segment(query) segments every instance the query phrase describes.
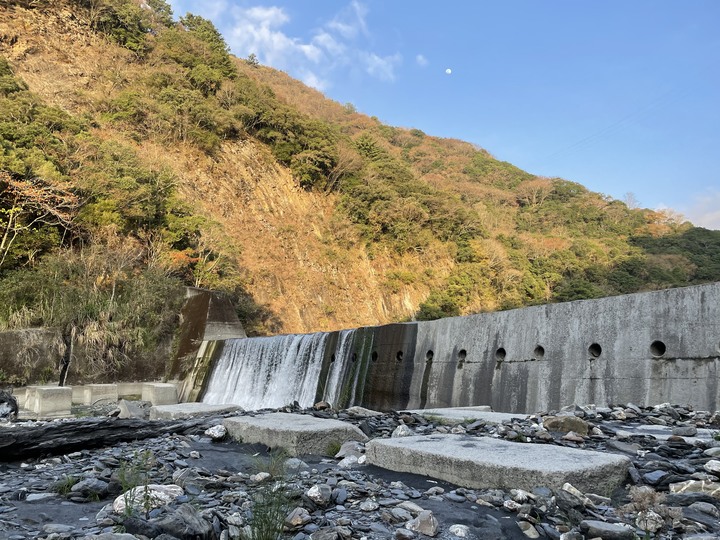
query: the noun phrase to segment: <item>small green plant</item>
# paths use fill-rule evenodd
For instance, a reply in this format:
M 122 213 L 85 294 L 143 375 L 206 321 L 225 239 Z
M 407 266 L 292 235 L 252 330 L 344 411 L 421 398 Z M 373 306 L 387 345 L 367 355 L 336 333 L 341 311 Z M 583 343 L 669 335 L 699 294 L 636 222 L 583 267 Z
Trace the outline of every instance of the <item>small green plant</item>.
M 65 476 L 53 485 L 53 490 L 58 494 L 64 496 L 68 495 L 71 491 L 72 487 L 79 481 L 77 477 L 71 476 Z
M 123 491 L 123 497 L 125 504 L 125 515 L 129 516 L 133 514 L 137 506 L 138 490 L 132 489 L 139 486 L 143 486 L 141 505 L 147 517 L 152 507 L 152 498 L 150 490 L 147 487 L 149 483 L 149 472 L 155 463 L 155 458 L 150 450 L 146 450 L 141 452 L 136 452 L 131 460 L 122 462 L 117 475 Z
M 274 478 L 280 478 L 284 476 L 285 472 L 285 463 L 289 456 L 286 450 L 282 448 L 278 448 L 271 451 L 266 459 L 258 456 L 254 461 L 253 467 L 256 473 L 263 472 L 267 472 Z
M 271 485 L 267 485 L 256 493 L 254 497 L 252 511 L 249 521 L 249 527 L 243 536 L 245 540 L 278 540 L 284 529 L 284 522 L 289 510 L 289 502 L 284 493 L 285 486 L 281 481 Z
M 330 456 L 334 456 L 339 452 L 341 448 L 341 444 L 337 441 L 333 441 L 328 444 L 328 445 L 326 449 L 326 455 Z

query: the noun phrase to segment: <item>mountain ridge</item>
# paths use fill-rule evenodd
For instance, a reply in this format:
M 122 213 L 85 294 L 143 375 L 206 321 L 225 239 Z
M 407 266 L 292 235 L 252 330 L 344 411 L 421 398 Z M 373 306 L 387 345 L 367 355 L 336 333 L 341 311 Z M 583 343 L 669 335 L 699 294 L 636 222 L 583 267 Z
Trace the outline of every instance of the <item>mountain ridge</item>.
M 676 220 L 673 214 L 634 208 L 563 179 L 536 177 L 466 142 L 429 136 L 417 129 L 392 127 L 327 98 L 281 72 L 230 56 L 225 42 L 209 21 L 191 15 L 175 22 L 164 0 L 139 3 L 129 0 L 11 1 L 0 7 L 0 60 L 5 59 L 0 96 L 13 117 L 0 131 L 0 170 L 20 191 L 26 206 L 14 206 L 5 188 L 2 202 L 5 215 L 19 215 L 17 241 L 6 250 L 0 278 L 5 286 L 3 325 L 58 324 L 84 329 L 95 324 L 107 332 L 120 307 L 117 292 L 146 275 L 149 283 L 202 286 L 227 291 L 251 334 L 308 332 L 431 318 L 693 284 L 720 279 L 720 235 Z M 117 255 L 115 267 L 87 270 L 96 286 L 82 293 L 99 305 L 68 310 L 87 315 L 61 318 L 40 308 L 50 300 L 20 288 L 65 260 L 63 268 L 75 268 L 92 247 Z M 78 197 L 71 224 L 34 222 L 39 208 L 29 189 L 39 184 Z M 120 348 L 119 357 L 136 347 L 150 347 L 153 339 L 129 336 L 148 323 L 136 317 L 99 348 Z M 54 302 L 65 294 L 43 286 Z

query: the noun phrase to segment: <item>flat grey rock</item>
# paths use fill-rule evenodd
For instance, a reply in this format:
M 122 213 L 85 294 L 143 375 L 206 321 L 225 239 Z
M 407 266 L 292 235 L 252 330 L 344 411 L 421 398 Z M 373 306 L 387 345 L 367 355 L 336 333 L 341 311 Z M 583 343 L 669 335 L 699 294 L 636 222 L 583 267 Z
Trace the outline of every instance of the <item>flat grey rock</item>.
M 226 418 L 223 422 L 231 437 L 243 443 L 260 443 L 272 448 L 284 448 L 291 457 L 308 454 L 333 456 L 346 441 L 367 441 L 368 437 L 354 425 L 334 419 L 322 419 L 307 415 L 284 413 L 270 413 L 254 416 Z
M 438 434 L 390 439 L 375 439 L 366 444 L 367 463 L 399 472 L 418 472 L 468 488 L 498 488 L 509 489 L 518 488 L 530 491 L 540 485 L 558 490 L 567 481 L 580 490 L 606 495 L 622 483 L 627 476 L 630 460 L 624 456 L 556 446 L 515 443 L 497 439 Z
M 665 440 L 674 435 L 673 431 L 673 427 L 669 426 L 653 425 L 643 425 L 633 426 L 623 425 L 622 429 L 618 431 L 618 435 L 649 435 L 654 437 L 659 440 Z M 686 442 L 693 443 L 701 441 L 707 442 L 712 441 L 716 430 L 706 429 L 702 428 L 697 430 L 693 436 L 683 436 Z
M 240 406 L 229 404 L 218 404 L 214 405 L 196 402 L 183 403 L 172 405 L 155 405 L 150 408 L 150 420 L 167 419 L 172 420 L 190 418 L 209 415 L 217 415 L 232 412 L 236 412 L 242 410 Z

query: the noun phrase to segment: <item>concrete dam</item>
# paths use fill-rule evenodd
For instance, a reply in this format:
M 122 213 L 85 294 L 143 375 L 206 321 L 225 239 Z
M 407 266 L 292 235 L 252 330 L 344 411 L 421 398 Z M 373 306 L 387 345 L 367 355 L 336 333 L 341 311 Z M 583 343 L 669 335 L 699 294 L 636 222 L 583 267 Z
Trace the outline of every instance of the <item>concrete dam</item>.
M 339 408 L 355 405 L 381 410 L 490 405 L 496 411 L 524 413 L 556 409 L 572 403 L 605 405 L 631 402 L 641 406 L 668 402 L 713 411 L 720 407 L 720 283 L 556 304 L 422 322 L 394 324 L 323 333 L 219 340 L 204 343 L 200 350 L 209 363 L 195 396 L 205 403 L 235 403 L 249 409 L 284 406 L 296 401 L 303 407 L 324 399 Z

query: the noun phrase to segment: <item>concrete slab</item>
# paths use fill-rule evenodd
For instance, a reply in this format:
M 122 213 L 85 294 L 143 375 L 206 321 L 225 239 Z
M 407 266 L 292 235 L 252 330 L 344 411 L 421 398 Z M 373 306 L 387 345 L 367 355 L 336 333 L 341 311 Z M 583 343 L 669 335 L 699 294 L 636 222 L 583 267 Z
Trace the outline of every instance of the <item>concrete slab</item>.
M 392 439 L 375 439 L 366 444 L 367 463 L 398 472 L 420 473 L 461 486 L 471 488 L 518 488 L 530 491 L 535 487 L 543 486 L 558 490 L 567 481 L 583 492 L 608 495 L 625 480 L 631 460 L 623 456 L 556 446 L 509 442 L 504 440 L 457 435 L 414 436 Z
M 132 398 L 137 399 L 141 398 L 142 394 L 142 388 L 144 383 L 138 382 L 127 382 L 125 383 L 117 383 L 118 389 L 118 397 L 127 399 L 128 398 Z
M 475 406 L 471 407 L 458 407 L 410 410 L 409 412 L 427 417 L 438 417 L 450 422 L 462 422 L 466 420 L 481 420 L 491 424 L 499 424 L 505 421 L 510 421 L 515 418 L 525 419 L 528 416 L 524 414 L 516 414 L 493 412 L 489 406 Z
M 25 402 L 23 408 L 33 413 L 39 418 L 49 418 L 70 416 L 72 403 L 72 388 L 67 386 L 63 387 L 53 386 L 27 386 Z
M 334 455 L 342 444 L 348 441 L 368 441 L 367 437 L 354 425 L 334 419 L 322 419 L 307 415 L 284 413 L 269 413 L 256 416 L 226 418 L 224 422 L 230 436 L 241 442 L 250 443 L 260 443 L 272 448 L 283 448 L 292 456 L 296 456 L 310 454 L 328 456 Z
M 182 419 L 210 415 L 218 415 L 233 412 L 242 411 L 241 407 L 231 404 L 223 404 L 213 405 L 202 403 L 193 402 L 191 403 L 184 403 L 173 405 L 159 405 L 150 407 L 149 420 L 164 419 Z
M 88 384 L 83 387 L 83 399 L 82 403 L 86 405 L 90 405 L 110 403 L 114 403 L 118 401 L 118 388 L 117 384 Z
M 176 384 L 166 383 L 144 383 L 142 387 L 142 401 L 148 401 L 153 405 L 170 405 L 178 403 L 178 396 Z

